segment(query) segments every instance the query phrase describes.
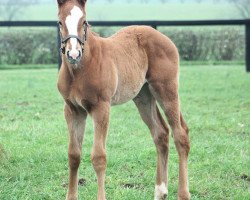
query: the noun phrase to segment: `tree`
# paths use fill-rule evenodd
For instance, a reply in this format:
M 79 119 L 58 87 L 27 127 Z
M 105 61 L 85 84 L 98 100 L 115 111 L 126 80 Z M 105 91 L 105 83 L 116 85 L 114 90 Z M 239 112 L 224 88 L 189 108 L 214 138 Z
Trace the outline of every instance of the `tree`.
M 240 12 L 242 16 L 242 17 L 246 18 L 250 18 L 250 0 L 227 0 L 229 1 L 235 4 L 235 5 L 238 9 Z
M 37 3 L 37 0 L 1 0 L 0 7 L 1 17 L 2 15 L 3 20 L 7 20 L 10 21 L 18 19 L 19 16 L 23 13 L 23 9 L 33 3 Z
M 169 1 L 167 0 L 160 0 L 161 3 L 165 3 Z
M 147 3 L 145 4 L 149 3 L 149 0 L 141 0 L 142 3 Z
M 127 3 L 132 3 L 133 0 L 126 0 Z
M 224 0 L 230 3 L 233 3 L 240 12 L 241 16 L 245 18 L 250 18 L 250 0 Z M 213 0 L 216 4 L 216 2 L 220 2 L 220 0 Z M 196 0 L 201 2 L 204 0 Z
M 108 3 L 113 3 L 115 1 L 113 0 L 107 0 Z

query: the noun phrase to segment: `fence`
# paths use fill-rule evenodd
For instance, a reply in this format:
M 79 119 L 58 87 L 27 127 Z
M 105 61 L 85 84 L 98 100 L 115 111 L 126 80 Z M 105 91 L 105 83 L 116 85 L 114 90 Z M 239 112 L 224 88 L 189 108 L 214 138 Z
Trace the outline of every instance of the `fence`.
M 246 42 L 246 71 L 250 73 L 250 19 L 247 19 L 243 20 L 211 20 L 189 21 L 94 21 L 90 22 L 91 25 L 96 26 L 118 26 L 139 25 L 147 25 L 157 29 L 158 26 L 227 26 L 233 26 L 238 25 L 245 26 Z M 53 21 L 0 21 L 0 27 L 57 27 L 58 30 L 57 22 Z M 60 48 L 60 44 L 59 29 L 58 32 L 58 49 Z M 60 54 L 59 52 L 58 59 L 59 66 L 60 68 L 61 59 Z

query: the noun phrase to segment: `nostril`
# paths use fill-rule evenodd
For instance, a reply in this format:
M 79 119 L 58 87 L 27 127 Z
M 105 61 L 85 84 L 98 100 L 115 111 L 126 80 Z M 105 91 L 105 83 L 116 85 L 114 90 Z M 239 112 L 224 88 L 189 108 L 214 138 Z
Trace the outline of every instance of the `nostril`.
M 79 49 L 78 54 L 77 60 L 78 59 L 81 57 L 81 51 Z
M 68 59 L 72 59 L 72 57 L 70 55 L 70 51 L 67 51 L 67 55 Z

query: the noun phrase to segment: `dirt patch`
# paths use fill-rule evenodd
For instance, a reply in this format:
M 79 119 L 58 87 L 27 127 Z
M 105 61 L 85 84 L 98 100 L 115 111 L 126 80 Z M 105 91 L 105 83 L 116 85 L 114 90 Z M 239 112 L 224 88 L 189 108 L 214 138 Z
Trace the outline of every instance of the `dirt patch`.
M 82 178 L 80 178 L 78 182 L 78 185 L 81 186 L 85 186 L 86 184 L 86 179 Z M 63 183 L 62 186 L 63 188 L 67 188 L 68 187 L 68 183 Z
M 244 174 L 243 174 L 239 177 L 243 180 L 250 181 L 250 177 L 248 175 Z
M 63 188 L 67 188 L 68 187 L 68 183 L 63 183 L 62 186 Z
M 0 158 L 4 157 L 6 153 L 2 145 L 0 143 Z
M 2 144 L 0 144 L 0 163 L 7 159 L 8 159 L 7 154 Z
M 78 185 L 81 186 L 85 186 L 86 184 L 86 179 L 82 178 L 80 180 L 79 178 Z
M 25 101 L 21 102 L 17 102 L 16 105 L 21 106 L 29 106 L 29 102 Z
M 0 105 L 0 110 L 7 110 L 8 108 L 8 107 L 4 105 Z
M 123 188 L 130 189 L 144 189 L 144 186 L 142 184 L 130 183 L 124 183 L 121 185 Z

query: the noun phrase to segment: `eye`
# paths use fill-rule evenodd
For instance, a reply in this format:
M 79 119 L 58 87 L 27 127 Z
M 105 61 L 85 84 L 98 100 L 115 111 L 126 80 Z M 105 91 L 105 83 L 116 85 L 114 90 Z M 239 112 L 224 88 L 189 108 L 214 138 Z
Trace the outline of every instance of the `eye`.
M 62 26 L 62 22 L 60 20 L 58 23 L 60 27 Z

